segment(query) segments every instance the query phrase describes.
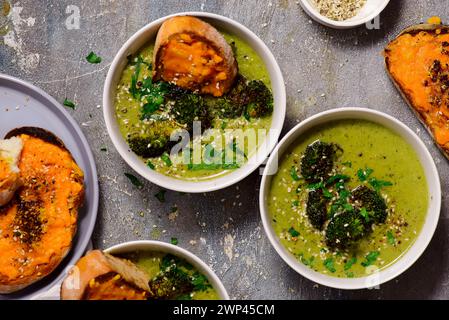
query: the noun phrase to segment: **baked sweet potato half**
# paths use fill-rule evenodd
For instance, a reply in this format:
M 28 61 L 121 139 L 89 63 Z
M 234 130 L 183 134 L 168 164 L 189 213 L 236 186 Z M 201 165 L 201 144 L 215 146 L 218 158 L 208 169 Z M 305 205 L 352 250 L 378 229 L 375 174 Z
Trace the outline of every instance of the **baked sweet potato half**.
M 84 188 L 84 175 L 61 140 L 51 133 L 39 128 L 25 127 L 13 130 L 5 138 L 18 137 L 23 141 L 23 147 L 18 164 L 20 171 L 20 178 L 23 184 L 16 192 L 12 200 L 5 206 L 0 208 L 0 293 L 10 293 L 26 287 L 50 274 L 60 263 L 70 250 L 77 229 L 78 209 L 83 204 Z
M 197 18 L 189 16 L 176 16 L 165 21 L 161 26 L 157 35 L 153 57 L 153 77 L 154 81 L 161 80 L 173 83 L 180 87 L 204 94 L 210 94 L 214 96 L 221 96 L 230 90 L 238 73 L 237 63 L 232 49 L 221 34 L 211 25 Z
M 148 284 L 150 279 L 145 273 L 132 263 L 127 260 L 118 258 L 98 250 L 94 250 L 89 252 L 77 262 L 77 263 L 69 272 L 61 286 L 61 300 L 146 300 L 149 290 Z
M 432 135 L 436 143 L 449 160 L 449 27 L 441 24 L 422 24 L 407 28 L 386 46 L 384 53 L 387 72 L 407 103 Z

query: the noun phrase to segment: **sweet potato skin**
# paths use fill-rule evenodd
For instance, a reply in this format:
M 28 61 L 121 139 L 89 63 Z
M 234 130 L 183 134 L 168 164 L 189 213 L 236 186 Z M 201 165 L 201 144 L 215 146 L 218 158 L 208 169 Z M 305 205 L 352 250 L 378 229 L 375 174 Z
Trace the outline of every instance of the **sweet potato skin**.
M 61 286 L 61 300 L 80 300 L 88 298 L 97 299 L 104 296 L 104 299 L 140 299 L 145 298 L 150 289 L 148 283 L 150 280 L 146 273 L 141 270 L 134 264 L 130 261 L 112 256 L 99 250 L 94 250 L 89 252 L 77 262 L 75 266 L 70 271 Z M 120 283 L 126 287 L 124 291 L 107 293 L 101 291 L 118 289 L 116 283 Z M 94 283 L 98 291 L 89 287 Z M 115 275 L 119 275 L 119 279 L 114 279 Z
M 170 82 L 176 82 L 177 85 L 191 90 L 206 94 L 211 94 L 215 96 L 220 96 L 229 91 L 233 84 L 238 72 L 237 63 L 232 49 L 220 33 L 211 25 L 197 18 L 189 16 L 176 16 L 165 21 L 159 29 L 156 39 L 153 57 L 153 78 L 155 81 L 162 80 Z M 164 73 L 163 59 L 165 48 L 174 39 L 181 36 L 180 47 L 175 49 L 178 53 L 178 68 L 183 69 L 189 69 L 192 57 L 188 58 L 190 48 L 183 46 L 183 42 L 196 41 L 204 46 L 199 50 L 210 50 L 216 54 L 211 53 L 212 60 L 219 65 L 220 73 L 215 78 L 211 78 L 208 74 L 204 74 L 196 79 L 194 75 L 188 73 L 177 76 L 178 79 L 173 79 L 173 76 L 168 77 Z M 217 83 L 212 82 L 209 86 L 206 81 L 217 81 Z M 176 53 L 170 57 L 176 56 Z M 203 70 L 207 73 L 209 70 Z
M 445 156 L 449 159 L 449 94 L 446 90 L 446 70 L 449 65 L 449 46 L 449 31 L 449 26 L 430 24 L 422 24 L 407 28 L 388 44 L 384 51 L 385 63 L 387 72 L 396 87 L 409 106 L 433 137 L 435 142 Z M 438 60 L 442 67 L 440 71 L 436 70 L 439 64 L 434 62 Z
M 90 280 L 113 271 L 109 265 L 103 253 L 99 250 L 94 250 L 89 252 L 77 262 L 75 266 L 71 268 L 67 276 L 62 283 L 60 294 L 62 300 L 81 300 Z
M 0 293 L 10 293 L 20 290 L 45 277 L 55 269 L 69 252 L 77 229 L 78 209 L 82 205 L 84 197 L 84 180 L 83 173 L 61 141 L 51 133 L 45 130 L 38 128 L 25 127 L 11 131 L 6 137 L 19 136 L 24 143 L 21 157 L 19 161 L 20 175 L 24 183 L 23 187 L 17 191 L 16 196 L 6 207 L 1 208 L 0 217 L 0 227 L 3 231 L 0 240 L 0 250 L 2 254 L 0 258 Z M 37 230 L 34 234 L 27 225 L 21 226 L 22 221 L 27 221 L 31 218 Z

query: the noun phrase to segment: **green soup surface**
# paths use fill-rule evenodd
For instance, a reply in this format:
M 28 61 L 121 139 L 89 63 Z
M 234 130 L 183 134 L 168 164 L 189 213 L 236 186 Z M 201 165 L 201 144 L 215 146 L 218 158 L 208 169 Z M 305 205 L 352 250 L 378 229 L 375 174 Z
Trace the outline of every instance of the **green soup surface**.
M 194 138 L 192 144 L 198 146 L 201 159 L 197 165 L 189 165 L 185 157 L 191 157 L 192 153 L 165 154 L 157 157 L 141 157 L 143 161 L 147 163 L 150 170 L 154 170 L 165 175 L 184 180 L 195 181 L 206 180 L 218 177 L 228 173 L 242 166 L 250 157 L 256 153 L 261 143 L 265 141 L 266 135 L 257 135 L 258 129 L 267 132 L 271 127 L 272 115 L 248 119 L 244 115 L 234 118 L 213 118 L 210 128 L 202 132 L 201 139 Z M 130 61 L 124 70 L 117 88 L 115 102 L 116 116 L 121 133 L 125 140 L 134 135 L 144 135 L 154 130 L 157 121 L 150 121 L 142 120 L 141 113 L 144 104 L 140 100 L 135 98 L 130 90 L 136 70 L 135 61 Z M 268 72 L 262 60 L 254 50 L 246 43 L 237 37 L 222 31 L 225 40 L 236 48 L 235 54 L 240 74 L 244 76 L 248 81 L 255 80 L 261 81 L 271 90 L 271 85 Z M 155 44 L 151 43 L 142 48 L 135 56 L 142 59 L 137 81 L 143 82 L 151 76 L 151 63 Z M 232 142 L 235 136 L 244 136 L 248 132 L 256 132 L 256 138 L 253 143 L 247 143 L 248 140 L 236 138 L 236 142 Z M 222 165 L 220 154 L 231 154 L 230 158 L 238 159 Z M 204 164 L 204 159 L 209 158 L 211 153 L 216 158 Z M 169 127 L 162 123 L 165 128 Z

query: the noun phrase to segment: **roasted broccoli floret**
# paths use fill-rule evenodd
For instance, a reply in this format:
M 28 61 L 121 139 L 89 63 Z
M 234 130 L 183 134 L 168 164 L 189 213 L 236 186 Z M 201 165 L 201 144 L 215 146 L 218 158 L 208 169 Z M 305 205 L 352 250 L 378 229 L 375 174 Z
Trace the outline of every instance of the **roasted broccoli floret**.
M 155 278 L 149 282 L 150 294 L 151 299 L 167 300 L 176 299 L 184 295 L 189 294 L 194 290 L 194 286 L 188 274 L 177 268 L 170 268 L 170 269 L 160 274 Z
M 334 165 L 334 161 L 336 157 L 338 148 L 340 148 L 334 144 L 330 144 L 318 140 L 308 146 L 307 146 L 303 156 L 301 160 L 301 173 L 304 178 L 307 182 L 315 182 L 324 180 L 328 177 L 332 170 Z
M 262 81 L 249 81 L 243 76 L 239 75 L 232 89 L 226 95 L 221 98 L 212 98 L 206 99 L 210 113 L 213 117 L 228 118 L 236 118 L 242 116 L 243 113 L 247 119 L 265 116 L 272 113 L 273 109 L 273 97 L 271 92 Z
M 170 106 L 170 113 L 173 117 L 177 123 L 181 124 L 186 126 L 188 130 L 192 129 L 194 121 L 201 121 L 201 125 L 202 129 L 210 128 L 210 123 L 208 115 L 208 111 L 204 102 L 204 100 L 200 95 L 193 93 L 178 94 L 180 95 L 175 99 L 169 100 Z
M 161 155 L 169 149 L 170 141 L 170 137 L 161 135 L 159 136 L 139 136 L 131 136 L 128 140 L 128 144 L 130 148 L 133 152 L 139 156 L 144 158 L 157 157 Z
M 248 83 L 247 93 L 249 102 L 246 106 L 244 113 L 246 118 L 257 118 L 266 116 L 272 113 L 273 109 L 273 97 L 271 92 L 263 82 L 258 80 L 255 80 Z
M 209 112 L 212 118 L 226 118 L 231 119 L 240 117 L 243 113 L 244 108 L 249 102 L 248 90 L 247 81 L 242 75 L 238 75 L 234 85 L 228 93 L 224 96 L 220 98 L 212 97 L 206 97 L 205 99 L 208 106 Z
M 312 226 L 320 230 L 322 229 L 323 225 L 326 220 L 327 216 L 327 199 L 323 195 L 321 188 L 317 190 L 313 190 L 309 191 L 308 196 L 306 209 L 306 213 L 310 222 Z
M 365 218 L 368 223 L 385 223 L 388 214 L 387 207 L 385 201 L 379 193 L 372 189 L 366 186 L 362 185 L 354 189 L 351 194 L 351 201 L 355 207 L 361 210 L 366 209 L 367 215 Z
M 234 104 L 228 97 L 214 98 L 209 97 L 205 99 L 209 112 L 210 116 L 213 118 L 221 118 L 232 119 L 237 118 L 241 116 L 243 111 L 243 105 Z
M 345 211 L 339 212 L 332 217 L 327 226 L 325 236 L 326 245 L 333 249 L 345 249 L 352 246 L 366 234 L 368 230 L 362 219 L 363 219 L 358 210 L 353 210 L 349 211 Z
M 180 129 L 180 126 L 173 121 L 164 120 L 152 122 L 145 132 L 137 131 L 131 132 L 127 139 L 128 143 L 131 150 L 138 155 L 144 158 L 156 157 L 162 155 L 164 151 L 169 151 L 171 147 L 179 141 L 171 141 L 170 137 L 173 132 Z

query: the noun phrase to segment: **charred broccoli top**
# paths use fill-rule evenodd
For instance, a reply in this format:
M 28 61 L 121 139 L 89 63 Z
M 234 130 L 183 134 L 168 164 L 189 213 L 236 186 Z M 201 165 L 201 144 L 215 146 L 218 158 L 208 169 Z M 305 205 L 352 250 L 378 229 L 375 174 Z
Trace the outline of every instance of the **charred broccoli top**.
M 191 93 L 186 93 L 173 100 L 170 100 L 169 103 L 171 104 L 170 113 L 173 117 L 177 123 L 181 124 L 186 126 L 188 130 L 192 129 L 194 121 L 201 121 L 201 127 L 204 129 L 208 128 L 210 124 L 208 116 L 208 111 L 204 102 L 203 98 L 197 94 Z
M 308 146 L 307 147 L 301 160 L 301 173 L 304 178 L 307 182 L 315 182 L 324 180 L 328 177 L 332 170 L 334 165 L 334 161 L 336 157 L 338 146 L 334 144 L 326 143 L 318 140 Z
M 263 117 L 272 113 L 273 109 L 273 97 L 271 92 L 262 81 L 259 80 L 249 81 L 247 91 L 248 99 L 248 103 L 245 109 L 245 118 L 256 118 Z
M 186 300 L 191 299 L 191 293 L 195 291 L 205 291 L 212 287 L 207 278 L 207 277 L 197 271 L 193 271 L 194 267 L 189 263 L 170 254 L 166 254 L 162 259 L 160 265 L 160 273 L 153 279 L 149 282 L 150 294 L 150 299 L 171 299 Z
M 265 116 L 269 114 L 273 111 L 273 97 L 271 92 L 263 82 L 257 80 L 249 81 L 243 76 L 239 75 L 232 89 L 224 97 L 220 98 L 206 99 L 211 115 L 223 118 L 236 118 L 244 115 L 247 119 L 252 118 Z
M 183 272 L 176 268 L 172 268 L 167 271 L 162 273 L 155 278 L 149 282 L 149 286 L 151 294 L 151 298 L 165 300 L 176 299 L 181 296 L 191 293 L 194 288 L 194 286 L 191 282 L 189 275 L 187 273 Z
M 170 137 L 173 132 L 180 129 L 180 126 L 172 121 L 165 120 L 163 121 L 157 121 L 153 122 L 146 133 L 137 132 L 128 136 L 127 141 L 131 150 L 139 156 L 144 158 L 157 157 L 161 155 L 166 151 L 169 151 L 172 146 L 177 142 L 175 141 L 170 141 Z
M 386 220 L 388 214 L 387 210 L 387 206 L 384 200 L 380 194 L 366 186 L 362 185 L 354 189 L 351 194 L 351 201 L 355 207 L 361 210 L 364 208 L 366 209 L 368 215 L 366 218 L 367 222 L 372 223 L 384 223 Z
M 363 219 L 358 210 L 349 210 L 338 213 L 332 217 L 327 226 L 326 231 L 325 238 L 327 246 L 333 249 L 344 249 L 352 246 L 366 234 L 368 229 L 367 229 L 365 223 L 364 225 Z
M 317 190 L 313 190 L 309 191 L 308 196 L 306 209 L 306 213 L 310 222 L 312 226 L 320 230 L 322 229 L 323 225 L 326 220 L 327 216 L 327 199 L 323 195 L 321 188 Z
M 131 150 L 136 154 L 141 157 L 145 158 L 156 157 L 161 155 L 169 149 L 170 138 L 166 136 L 153 136 L 152 137 L 146 136 L 133 136 L 128 139 L 128 144 Z

